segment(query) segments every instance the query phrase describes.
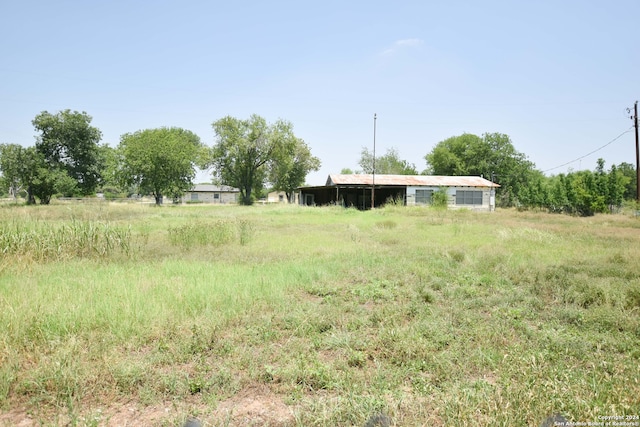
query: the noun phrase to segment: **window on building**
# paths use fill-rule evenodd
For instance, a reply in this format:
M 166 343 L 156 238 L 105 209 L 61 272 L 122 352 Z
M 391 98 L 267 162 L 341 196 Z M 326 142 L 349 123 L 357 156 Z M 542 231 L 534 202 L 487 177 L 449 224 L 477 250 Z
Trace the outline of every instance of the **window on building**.
M 456 205 L 482 205 L 483 202 L 482 191 L 462 190 L 456 190 Z
M 433 190 L 417 189 L 416 188 L 415 199 L 415 203 L 418 204 L 430 204 L 433 192 Z
M 198 201 L 198 193 L 191 193 L 191 201 Z
M 220 199 L 220 193 L 214 193 L 213 196 L 214 200 L 216 200 Z

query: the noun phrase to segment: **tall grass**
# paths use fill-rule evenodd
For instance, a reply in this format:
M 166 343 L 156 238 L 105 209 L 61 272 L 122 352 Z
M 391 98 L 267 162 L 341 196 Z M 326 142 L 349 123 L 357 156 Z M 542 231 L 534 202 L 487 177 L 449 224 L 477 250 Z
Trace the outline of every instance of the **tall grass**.
M 639 219 L 629 216 L 598 216 L 587 219 L 497 210 L 493 214 L 393 207 L 366 212 L 338 208 L 268 207 L 185 207 L 105 212 L 100 219 L 82 211 L 82 220 L 66 220 L 54 205 L 27 225 L 49 231 L 91 223 L 102 240 L 106 215 L 137 244 L 135 256 L 94 257 L 71 251 L 62 258 L 43 258 L 25 268 L 6 268 L 0 275 L 0 423 L 17 424 L 22 413 L 44 425 L 106 425 L 127 415 L 117 409 L 133 403 L 139 408 L 174 408 L 146 421 L 150 425 L 181 425 L 188 416 L 196 416 L 206 425 L 364 425 L 378 419 L 393 425 L 540 425 L 548 416 L 559 413 L 572 422 L 596 422 L 601 415 L 637 415 L 640 371 L 640 263 Z M 16 219 L 3 210 L 4 227 L 15 227 Z M 246 398 L 253 413 L 240 404 L 227 413 L 223 409 Z
M 225 218 L 206 222 L 202 221 L 197 221 L 182 225 L 173 227 L 169 227 L 168 232 L 171 244 L 189 248 L 196 246 L 221 246 L 236 241 L 243 245 L 249 244 L 253 234 L 253 228 L 251 222 L 245 219 L 240 219 L 234 220 Z
M 116 253 L 130 255 L 132 248 L 131 242 L 132 238 L 130 228 L 117 227 L 106 223 L 90 221 L 73 221 L 59 225 L 52 225 L 48 223 L 17 221 L 0 224 L 0 253 L 4 256 L 14 256 L 35 261 L 52 261 L 76 257 L 86 257 L 101 258 L 110 256 Z

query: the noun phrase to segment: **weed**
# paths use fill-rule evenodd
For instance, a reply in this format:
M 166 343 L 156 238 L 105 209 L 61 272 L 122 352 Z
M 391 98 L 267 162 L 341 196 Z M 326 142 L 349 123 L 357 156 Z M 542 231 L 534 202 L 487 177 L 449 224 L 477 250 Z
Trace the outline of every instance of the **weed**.
M 391 220 L 384 220 L 386 221 L 381 221 L 376 223 L 376 225 L 378 228 L 385 229 L 393 229 L 397 227 L 397 223 L 395 221 Z
M 630 284 L 629 288 L 626 290 L 625 301 L 625 308 L 630 309 L 640 309 L 640 283 L 636 283 Z
M 255 230 L 252 222 L 246 219 L 238 219 L 238 227 L 239 241 L 242 246 L 246 245 L 250 242 L 253 237 Z

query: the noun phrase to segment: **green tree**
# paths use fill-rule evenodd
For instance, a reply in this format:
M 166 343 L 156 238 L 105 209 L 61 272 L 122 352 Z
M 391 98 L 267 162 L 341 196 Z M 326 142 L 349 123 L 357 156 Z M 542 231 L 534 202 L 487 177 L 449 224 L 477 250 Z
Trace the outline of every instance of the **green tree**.
M 10 196 L 16 199 L 23 186 L 22 179 L 24 164 L 24 147 L 17 144 L 0 144 L 0 170 L 4 178 L 4 182 Z
M 123 161 L 121 153 L 118 149 L 105 144 L 99 146 L 100 161 L 103 165 L 103 169 L 101 173 L 102 178 L 100 182 L 99 191 L 101 191 L 105 198 L 125 197 L 137 191 L 136 189 L 130 193 L 128 193 L 126 185 L 120 177 L 119 171 L 123 164 Z
M 273 157 L 269 162 L 269 180 L 275 190 L 285 192 L 288 201 L 292 201 L 292 196 L 295 189 L 304 184 L 307 174 L 311 171 L 315 171 L 319 170 L 321 164 L 320 160 L 312 155 L 309 147 L 303 140 L 294 136 L 292 132 L 288 132 L 283 138 L 283 142 L 280 146 L 279 152 L 275 152 Z
M 508 135 L 497 133 L 486 133 L 481 137 L 471 134 L 452 137 L 438 143 L 425 157 L 428 166 L 427 173 L 435 175 L 450 175 L 454 176 L 467 175 L 483 176 L 487 178 L 495 177 L 495 181 L 502 186 L 497 191 L 498 201 L 501 206 L 513 206 L 516 202 L 518 189 L 527 184 L 533 176 L 535 170 L 532 162 L 528 161 L 526 156 L 515 149 Z
M 566 178 L 564 174 L 559 175 L 548 178 L 549 182 L 549 190 L 547 200 L 547 209 L 553 213 L 567 213 L 570 211 L 569 200 L 567 194 Z
M 442 175 L 459 176 L 479 174 L 485 172 L 476 172 L 484 167 L 477 167 L 476 160 L 478 160 L 475 153 L 484 145 L 482 139 L 476 135 L 464 133 L 463 135 L 451 137 L 438 143 L 425 157 L 427 164 L 427 173 L 433 175 Z
M 415 165 L 399 158 L 399 152 L 394 148 L 389 148 L 383 156 L 376 156 L 375 161 L 375 174 L 406 175 L 419 175 Z M 374 173 L 374 158 L 373 153 L 369 151 L 367 147 L 363 147 L 359 164 L 363 171 L 363 173 L 370 174 Z
M 617 165 L 617 170 L 621 175 L 625 177 L 625 188 L 623 196 L 624 200 L 635 200 L 636 196 L 637 180 L 637 175 L 635 166 L 629 163 L 624 162 Z
M 121 163 L 117 168 L 116 174 L 121 184 L 125 186 L 136 186 L 141 194 L 150 194 L 154 196 L 156 204 L 160 204 L 163 195 L 174 196 L 180 195 L 191 188 L 196 166 L 200 166 L 204 162 L 203 152 L 204 148 L 198 136 L 187 130 L 175 127 L 169 128 L 148 129 L 122 135 L 118 149 Z
M 22 158 L 23 162 L 23 166 L 21 169 L 21 180 L 27 191 L 27 204 L 35 204 L 36 197 L 40 200 L 40 204 L 49 204 L 51 196 L 59 192 L 59 189 L 69 185 L 70 178 L 63 170 L 51 167 L 47 162 L 43 154 L 34 147 L 24 149 Z M 71 184 L 75 185 L 75 181 Z
M 550 187 L 549 189 L 550 180 L 543 175 L 541 171 L 532 171 L 527 181 L 521 183 L 516 189 L 516 197 L 520 207 L 527 208 L 533 207 L 539 209 L 547 207 L 547 205 L 550 199 Z
M 607 175 L 606 186 L 606 199 L 605 201 L 609 207 L 611 213 L 621 206 L 624 199 L 625 188 L 628 180 L 618 169 L 616 165 L 612 165 Z
M 239 189 L 242 204 L 248 205 L 253 203 L 253 192 L 262 188 L 268 176 L 268 164 L 279 159 L 286 159 L 286 154 L 292 152 L 286 148 L 297 139 L 293 133 L 291 123 L 280 119 L 270 126 L 265 119 L 257 115 L 252 115 L 249 119 L 243 120 L 228 116 L 217 121 L 212 124 L 216 137 L 216 142 L 211 153 L 211 162 L 216 180 Z
M 50 167 L 47 163 L 43 154 L 39 152 L 33 147 L 26 148 L 15 144 L 5 144 L 0 147 L 0 166 L 11 196 L 15 199 L 19 191 L 24 190 L 27 195 L 27 204 L 36 204 L 36 196 L 42 204 L 48 204 L 52 195 L 56 193 L 65 185 L 75 186 L 75 182 L 63 171 Z
M 599 191 L 597 174 L 587 170 L 573 173 L 574 177 L 573 181 L 573 185 L 576 197 L 574 206 L 577 213 L 582 216 L 591 216 L 597 213 L 606 212 L 605 195 Z
M 76 181 L 79 194 L 88 195 L 94 192 L 100 180 L 100 172 L 102 168 L 98 151 L 98 144 L 102 136 L 101 132 L 95 127 L 91 126 L 92 117 L 84 112 L 80 113 L 76 111 L 65 110 L 54 114 L 44 111 L 37 115 L 32 122 L 36 130 L 40 132 L 36 142 L 36 150 L 44 156 L 45 161 L 49 167 L 62 170 Z

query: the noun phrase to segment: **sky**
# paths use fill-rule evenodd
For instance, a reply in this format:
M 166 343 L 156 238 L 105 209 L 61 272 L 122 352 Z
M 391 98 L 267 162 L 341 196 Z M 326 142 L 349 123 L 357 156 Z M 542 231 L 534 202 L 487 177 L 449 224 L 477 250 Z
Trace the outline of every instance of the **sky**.
M 207 146 L 215 145 L 212 122 L 229 115 L 243 120 L 256 113 L 272 123 L 281 118 L 293 123 L 295 136 L 303 139 L 322 163 L 321 170 L 308 174 L 307 185 L 323 185 L 328 175 L 346 168 L 357 170 L 362 148 L 373 150 L 375 128 L 376 155 L 393 148 L 420 171 L 427 167 L 424 157 L 442 140 L 465 133 L 481 134 L 497 132 L 509 135 L 515 147 L 547 175 L 595 168 L 598 157 L 605 159 L 605 167 L 625 162 L 635 165 L 635 137 L 628 109 L 640 98 L 640 48 L 637 23 L 640 18 L 640 0 L 439 1 L 419 0 L 228 1 L 204 0 L 157 1 L 0 0 L 0 142 L 33 146 L 37 135 L 31 122 L 41 111 L 55 112 L 67 109 L 87 112 L 103 135 L 102 142 L 117 147 L 122 134 L 150 128 L 177 126 L 195 132 Z M 210 173 L 198 173 L 197 182 L 210 181 Z

